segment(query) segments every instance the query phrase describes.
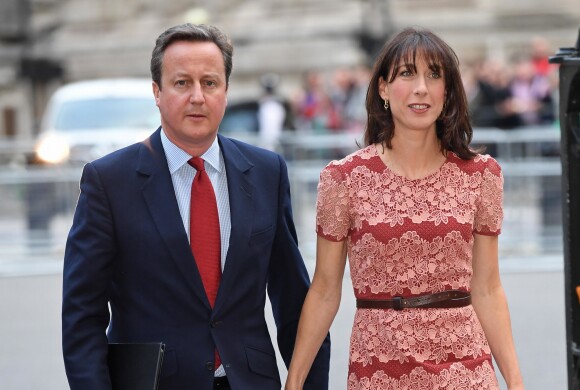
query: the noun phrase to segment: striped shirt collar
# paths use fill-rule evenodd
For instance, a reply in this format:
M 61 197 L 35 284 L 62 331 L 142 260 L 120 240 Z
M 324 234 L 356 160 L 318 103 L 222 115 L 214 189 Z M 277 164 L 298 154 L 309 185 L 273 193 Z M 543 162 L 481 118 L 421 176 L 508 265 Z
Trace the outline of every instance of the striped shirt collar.
M 185 152 L 171 141 L 166 135 L 162 128 L 161 135 L 161 140 L 167 160 L 170 173 L 172 174 L 179 169 L 193 157 Z M 217 135 L 211 146 L 201 157 L 204 161 L 208 163 L 217 171 L 221 173 L 223 168 L 223 161 L 220 157 L 220 149 Z

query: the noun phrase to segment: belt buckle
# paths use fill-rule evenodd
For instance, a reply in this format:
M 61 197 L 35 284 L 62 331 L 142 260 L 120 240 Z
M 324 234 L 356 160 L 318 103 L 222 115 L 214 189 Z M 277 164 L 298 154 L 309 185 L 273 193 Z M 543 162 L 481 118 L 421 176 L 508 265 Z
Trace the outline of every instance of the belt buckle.
M 393 297 L 392 302 L 393 300 L 393 309 L 398 311 L 403 310 L 403 298 L 399 296 L 397 297 Z

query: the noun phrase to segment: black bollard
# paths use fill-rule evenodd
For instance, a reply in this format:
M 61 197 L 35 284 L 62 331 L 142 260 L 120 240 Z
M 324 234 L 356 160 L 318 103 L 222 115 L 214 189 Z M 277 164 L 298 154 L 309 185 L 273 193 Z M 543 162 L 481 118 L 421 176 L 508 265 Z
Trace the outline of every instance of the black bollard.
M 566 332 L 568 376 L 568 389 L 573 390 L 580 390 L 580 31 L 575 47 L 561 48 L 556 55 L 550 58 L 550 62 L 560 64 L 559 72 L 560 82 L 560 109 L 562 181 L 564 257 Z

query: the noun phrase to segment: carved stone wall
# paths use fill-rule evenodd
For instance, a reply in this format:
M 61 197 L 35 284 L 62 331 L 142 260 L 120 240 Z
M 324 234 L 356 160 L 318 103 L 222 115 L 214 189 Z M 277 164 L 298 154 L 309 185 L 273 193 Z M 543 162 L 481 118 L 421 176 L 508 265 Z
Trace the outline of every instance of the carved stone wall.
M 351 66 L 368 61 L 369 53 L 392 32 L 411 24 L 432 29 L 448 41 L 462 59 L 479 58 L 492 55 L 507 57 L 514 52 L 525 50 L 530 38 L 539 34 L 548 39 L 554 49 L 574 44 L 580 25 L 580 8 L 575 0 L 434 0 L 204 0 L 200 1 L 176 0 L 165 2 L 154 0 L 28 0 L 30 4 L 29 42 L 19 48 L 0 40 L 0 113 L 7 96 L 29 96 L 42 99 L 61 83 L 90 78 L 128 76 L 149 76 L 149 61 L 155 38 L 167 27 L 184 22 L 204 22 L 218 25 L 232 37 L 235 47 L 231 97 L 254 96 L 259 92 L 258 77 L 265 72 L 278 72 L 282 77 L 284 90 L 288 91 L 299 85 L 302 73 L 311 69 L 331 70 L 341 66 Z M 9 55 L 17 57 L 25 53 L 29 56 L 55 60 L 63 66 L 63 77 L 41 86 L 26 85 L 26 80 L 18 80 L 17 61 L 5 62 Z M 30 106 L 18 107 L 19 123 L 28 127 L 37 120 L 41 110 L 31 111 Z M 33 129 L 19 128 L 20 134 L 33 134 Z M 33 121 L 23 120 L 33 116 Z

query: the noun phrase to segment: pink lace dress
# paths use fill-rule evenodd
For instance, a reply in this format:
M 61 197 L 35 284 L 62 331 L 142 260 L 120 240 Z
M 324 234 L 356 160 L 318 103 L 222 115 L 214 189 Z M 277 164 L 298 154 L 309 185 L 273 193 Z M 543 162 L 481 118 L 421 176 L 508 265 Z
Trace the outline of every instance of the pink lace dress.
M 371 145 L 354 153 L 339 161 L 333 161 L 322 171 L 318 188 L 317 213 L 317 234 L 329 240 L 338 241 L 346 239 L 352 284 L 356 298 L 387 299 L 397 296 L 409 297 L 454 289 L 469 291 L 472 272 L 473 233 L 488 235 L 499 235 L 502 219 L 503 176 L 497 161 L 486 155 L 478 155 L 475 159 L 466 161 L 451 152 L 438 171 L 422 179 L 411 180 L 391 172 L 381 160 L 375 147 Z M 443 309 L 409 309 L 400 311 L 376 309 L 357 309 L 350 344 L 348 389 L 418 389 L 498 389 L 488 343 L 472 305 L 466 307 Z

